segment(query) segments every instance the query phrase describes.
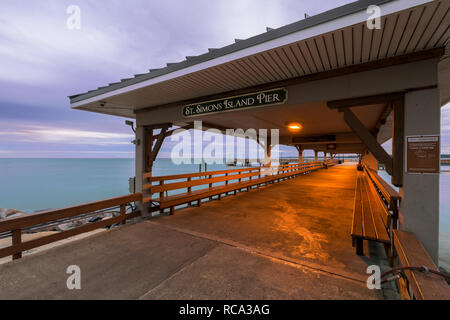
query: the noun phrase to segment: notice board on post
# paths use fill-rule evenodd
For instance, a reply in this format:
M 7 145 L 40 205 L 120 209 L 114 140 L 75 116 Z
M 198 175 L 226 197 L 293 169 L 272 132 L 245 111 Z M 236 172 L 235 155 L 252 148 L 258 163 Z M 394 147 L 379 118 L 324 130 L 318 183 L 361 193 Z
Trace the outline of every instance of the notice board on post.
M 419 135 L 417 136 L 406 136 L 406 173 L 417 173 L 440 174 L 440 135 Z

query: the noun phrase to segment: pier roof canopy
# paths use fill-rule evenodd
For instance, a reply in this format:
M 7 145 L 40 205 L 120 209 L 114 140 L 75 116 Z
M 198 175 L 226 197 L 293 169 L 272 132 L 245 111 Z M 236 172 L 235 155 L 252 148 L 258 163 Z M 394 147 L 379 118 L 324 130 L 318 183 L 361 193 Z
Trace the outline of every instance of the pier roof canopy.
M 187 57 L 182 62 L 168 63 L 166 67 L 154 70 L 80 94 L 70 96 L 70 103 L 72 108 L 113 115 L 134 118 L 141 112 L 187 105 L 192 103 L 298 84 L 310 83 L 324 79 L 336 79 L 348 74 L 381 69 L 390 66 L 433 59 L 442 59 L 449 36 L 450 0 L 360 0 L 276 29 L 268 29 L 265 33 L 219 48 L 210 49 L 203 55 Z M 440 63 L 439 82 L 441 89 L 441 103 L 445 104 L 450 98 L 450 77 L 450 59 L 446 59 L 446 63 Z M 361 113 L 362 121 L 367 127 L 373 129 L 385 110 L 385 104 L 378 104 Z M 381 29 L 369 29 L 366 22 L 372 14 L 367 12 L 370 5 L 377 5 L 381 10 Z M 342 120 L 325 124 L 328 129 L 312 129 L 311 133 L 351 132 Z M 325 98 L 322 102 L 316 100 L 307 105 L 311 115 L 325 115 L 328 111 Z M 251 114 L 253 121 L 264 114 L 249 110 L 241 112 Z M 164 122 L 171 122 L 177 125 L 182 124 L 169 117 Z M 221 120 L 222 125 L 228 125 L 225 115 Z M 387 140 L 390 134 L 388 129 L 382 140 Z M 288 106 L 276 106 L 284 109 L 289 114 Z M 266 112 L 266 117 L 271 119 L 275 116 Z M 245 122 L 235 125 L 242 128 Z M 263 111 L 268 108 L 253 109 Z

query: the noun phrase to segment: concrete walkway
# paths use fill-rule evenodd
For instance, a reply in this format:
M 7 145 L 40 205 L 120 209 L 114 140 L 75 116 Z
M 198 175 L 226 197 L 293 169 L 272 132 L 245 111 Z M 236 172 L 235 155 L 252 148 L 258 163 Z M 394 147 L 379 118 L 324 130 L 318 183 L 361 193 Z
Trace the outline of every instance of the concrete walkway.
M 173 215 L 129 225 L 26 257 L 0 266 L 0 299 L 248 299 L 374 299 L 382 297 L 382 292 L 368 290 L 366 286 L 366 269 L 369 264 L 379 264 L 377 247 L 368 248 L 372 257 L 357 257 L 352 247 L 350 235 L 356 176 L 355 166 L 341 165 L 270 186 L 207 203 L 200 208 L 194 207 L 178 211 Z M 69 265 L 78 265 L 81 269 L 81 290 L 68 290 L 66 284 L 67 277 L 66 270 Z

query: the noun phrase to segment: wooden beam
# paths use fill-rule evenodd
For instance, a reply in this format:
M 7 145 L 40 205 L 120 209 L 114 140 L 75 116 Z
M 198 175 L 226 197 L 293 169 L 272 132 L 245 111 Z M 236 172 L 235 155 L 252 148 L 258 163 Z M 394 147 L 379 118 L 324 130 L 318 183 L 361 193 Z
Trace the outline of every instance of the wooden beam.
M 166 131 L 165 137 L 167 138 L 168 137 L 174 134 L 177 130 L 182 129 L 186 130 L 193 129 L 194 127 L 193 123 L 191 123 L 189 124 L 175 129 L 169 130 L 171 131 Z M 159 137 L 159 133 L 158 135 L 154 135 L 154 139 L 157 139 Z M 169 125 L 172 126 L 172 124 Z
M 350 109 L 346 108 L 342 111 L 344 114 L 344 119 L 349 126 L 358 136 L 370 152 L 374 155 L 376 159 L 384 164 L 388 173 L 392 175 L 393 170 L 393 166 L 392 159 L 382 146 L 378 143 L 376 139 L 364 125 L 356 116 Z
M 393 109 L 393 103 L 389 103 L 384 109 L 379 118 L 376 125 L 375 126 L 374 131 L 375 135 L 378 134 L 379 131 L 382 125 L 386 124 L 386 120 L 392 111 Z
M 341 76 L 349 74 L 363 72 L 391 66 L 404 64 L 424 60 L 440 57 L 445 53 L 445 48 L 436 48 L 433 49 L 397 56 L 375 61 L 345 67 L 318 73 L 274 82 L 250 87 L 241 89 L 233 90 L 221 93 L 193 98 L 171 103 L 160 105 L 142 108 L 134 111 L 136 114 L 162 108 L 192 104 L 201 101 L 207 101 L 265 90 L 315 81 Z
M 392 137 L 392 147 L 393 167 L 393 171 L 391 181 L 394 186 L 401 187 L 403 184 L 403 175 L 404 153 L 404 97 L 401 99 L 396 100 L 393 104 L 393 114 Z
M 169 125 L 167 125 L 162 128 L 160 134 L 159 134 L 155 145 L 152 151 L 152 165 L 154 161 L 155 161 L 161 147 L 164 140 L 166 136 L 167 128 L 168 130 Z
M 404 94 L 403 92 L 395 92 L 397 93 L 392 93 L 377 95 L 362 97 L 352 98 L 332 101 L 328 101 L 327 104 L 328 108 L 333 109 L 339 109 L 344 108 L 364 106 L 378 104 L 383 104 L 392 102 L 397 100 L 403 98 Z
M 155 160 L 163 142 L 165 137 L 166 137 L 168 128 L 173 125 L 170 123 L 164 123 L 162 124 L 152 125 L 144 127 L 145 131 L 145 151 L 146 171 L 151 173 L 153 164 Z M 155 129 L 161 129 L 160 133 L 154 136 L 153 130 Z M 155 139 L 156 141 L 155 147 L 153 146 Z

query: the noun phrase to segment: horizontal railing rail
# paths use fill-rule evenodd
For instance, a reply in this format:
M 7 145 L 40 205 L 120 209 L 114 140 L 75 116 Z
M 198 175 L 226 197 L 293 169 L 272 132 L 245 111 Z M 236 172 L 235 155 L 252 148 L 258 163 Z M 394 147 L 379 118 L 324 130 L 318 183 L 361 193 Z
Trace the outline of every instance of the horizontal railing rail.
M 22 257 L 22 252 L 76 235 L 119 223 L 124 223 L 127 219 L 139 216 L 139 212 L 135 211 L 127 213 L 126 206 L 131 203 L 135 202 L 142 201 L 142 192 L 103 200 L 69 207 L 60 209 L 46 211 L 17 218 L 11 218 L 0 221 L 0 234 L 7 232 L 11 233 L 12 241 L 12 245 L 4 248 L 0 248 L 0 258 L 12 255 L 14 260 Z M 86 224 L 82 226 L 63 231 L 24 242 L 22 242 L 22 232 L 28 230 L 32 230 L 47 224 L 54 224 L 57 222 L 65 223 L 67 219 L 87 215 L 85 214 L 94 213 L 109 208 L 119 208 L 118 214 L 103 220 Z

